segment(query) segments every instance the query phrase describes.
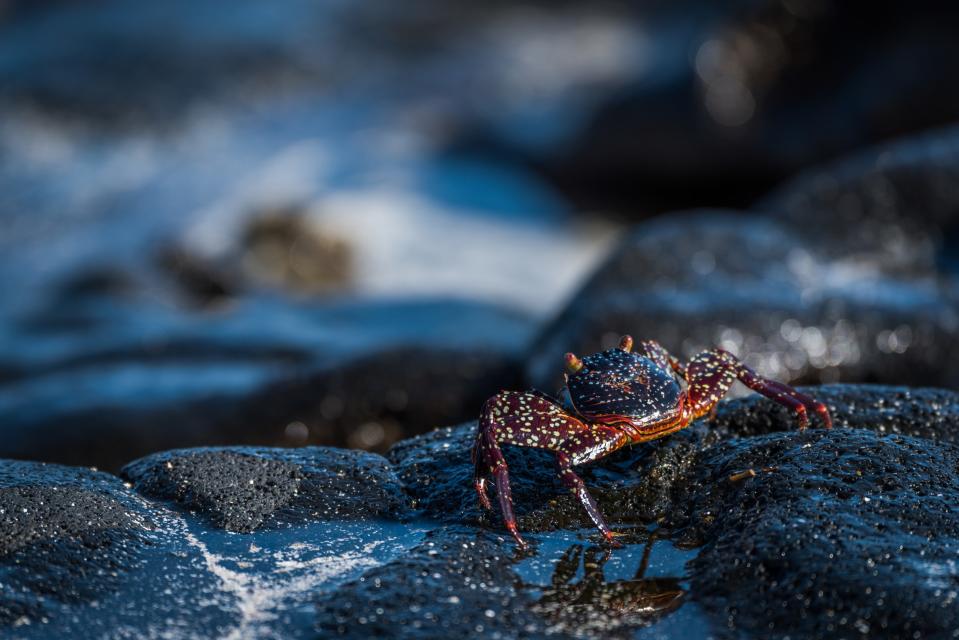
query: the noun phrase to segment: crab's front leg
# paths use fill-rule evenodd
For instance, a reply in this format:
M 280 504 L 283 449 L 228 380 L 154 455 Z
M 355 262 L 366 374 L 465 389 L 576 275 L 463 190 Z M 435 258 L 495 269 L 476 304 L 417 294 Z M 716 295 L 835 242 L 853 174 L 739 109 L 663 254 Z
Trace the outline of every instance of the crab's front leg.
M 572 466 L 592 461 L 609 454 L 629 442 L 628 437 L 620 430 L 602 425 L 590 426 L 565 412 L 560 406 L 537 394 L 518 392 L 501 392 L 488 401 L 482 411 L 472 454 L 475 464 L 474 483 L 482 505 L 487 508 L 491 507 L 486 491 L 484 468 L 493 476 L 505 525 L 522 548 L 527 545 L 519 534 L 513 509 L 507 464 L 500 448 L 501 443 L 549 450 L 556 453 L 560 477 L 564 484 L 575 493 L 596 525 L 607 539 L 612 542 L 613 534 L 581 478 L 573 471 Z

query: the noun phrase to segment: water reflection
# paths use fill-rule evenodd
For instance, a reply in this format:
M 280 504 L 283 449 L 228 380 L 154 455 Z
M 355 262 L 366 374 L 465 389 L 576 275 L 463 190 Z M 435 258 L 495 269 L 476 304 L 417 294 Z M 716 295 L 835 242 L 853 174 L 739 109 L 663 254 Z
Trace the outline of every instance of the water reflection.
M 682 606 L 685 591 L 681 584 L 683 577 L 645 577 L 649 567 L 651 552 L 657 536 L 654 531 L 645 544 L 641 561 L 633 577 L 625 579 L 607 579 L 605 568 L 615 552 L 596 546 L 572 545 L 563 553 L 554 570 L 550 585 L 542 590 L 542 595 L 535 606 L 536 611 L 558 627 L 588 633 L 592 630 L 608 631 L 615 628 L 645 626 Z

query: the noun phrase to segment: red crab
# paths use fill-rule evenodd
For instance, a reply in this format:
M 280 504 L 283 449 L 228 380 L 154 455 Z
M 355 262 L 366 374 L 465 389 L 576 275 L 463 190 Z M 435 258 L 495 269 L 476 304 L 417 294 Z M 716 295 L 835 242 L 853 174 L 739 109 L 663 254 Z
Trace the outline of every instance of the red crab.
M 655 341 L 643 341 L 634 352 L 632 337 L 623 336 L 618 347 L 580 359 L 570 352 L 565 355 L 566 373 L 561 402 L 536 391 L 521 392 L 503 391 L 489 399 L 483 407 L 472 452 L 474 466 L 474 484 L 483 508 L 491 509 L 484 471 L 488 470 L 495 480 L 498 500 L 506 526 L 521 547 L 527 546 L 518 532 L 511 497 L 507 464 L 499 446 L 503 443 L 555 451 L 560 479 L 579 499 L 590 517 L 610 544 L 615 544 L 613 536 L 592 496 L 573 468 L 608 455 L 624 446 L 657 439 L 682 429 L 701 416 L 710 413 L 735 380 L 796 412 L 800 430 L 807 427 L 809 410 L 819 414 L 828 429 L 832 421 L 826 406 L 786 385 L 762 377 L 723 349 L 701 352 L 685 366 Z

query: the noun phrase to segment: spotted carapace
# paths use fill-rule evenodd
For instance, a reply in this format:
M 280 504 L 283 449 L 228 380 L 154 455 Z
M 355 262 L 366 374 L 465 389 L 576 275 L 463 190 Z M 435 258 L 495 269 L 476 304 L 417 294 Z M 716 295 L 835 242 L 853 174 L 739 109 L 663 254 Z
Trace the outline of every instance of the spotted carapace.
M 796 412 L 800 431 L 808 425 L 810 412 L 818 414 L 826 428 L 831 428 L 831 419 L 826 406 L 782 383 L 762 377 L 725 350 L 715 349 L 698 354 L 686 366 L 654 341 L 643 341 L 634 348 L 632 337 L 623 336 L 618 347 L 579 359 L 572 353 L 565 354 L 565 385 L 558 400 L 538 392 L 502 391 L 488 400 L 482 410 L 472 451 L 474 466 L 474 484 L 483 508 L 492 509 L 487 492 L 487 473 L 493 477 L 505 525 L 522 548 L 527 545 L 518 532 L 511 495 L 508 467 L 500 447 L 501 443 L 550 450 L 556 454 L 559 478 L 574 493 L 609 544 L 615 545 L 614 535 L 593 498 L 573 468 L 600 459 L 625 446 L 657 439 L 685 428 L 696 419 L 711 412 L 735 380 Z

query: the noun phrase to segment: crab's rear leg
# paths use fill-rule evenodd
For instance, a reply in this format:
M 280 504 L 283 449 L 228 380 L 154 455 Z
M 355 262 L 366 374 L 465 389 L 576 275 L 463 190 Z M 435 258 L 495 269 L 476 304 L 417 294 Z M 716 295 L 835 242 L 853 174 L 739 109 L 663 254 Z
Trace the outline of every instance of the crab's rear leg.
M 629 440 L 621 431 L 604 426 L 589 427 L 546 398 L 532 393 L 501 392 L 487 402 L 480 417 L 479 430 L 473 451 L 475 466 L 474 484 L 485 507 L 488 503 L 483 475 L 484 465 L 495 481 L 498 499 L 505 524 L 520 546 L 527 546 L 518 532 L 514 513 L 507 465 L 499 445 L 502 443 L 549 450 L 556 453 L 560 476 L 564 484 L 575 493 L 596 525 L 607 539 L 612 541 L 613 533 L 606 524 L 598 506 L 590 495 L 581 478 L 572 470 L 572 466 L 595 460 L 625 445 Z
M 801 431 L 808 425 L 808 413 L 813 412 L 819 415 L 828 429 L 832 426 L 830 415 L 825 405 L 783 383 L 764 378 L 726 351 L 719 349 L 715 349 L 698 355 L 690 361 L 686 371 L 689 399 L 695 417 L 710 413 L 732 384 L 737 379 L 750 388 L 782 405 L 792 409 L 797 415 Z

